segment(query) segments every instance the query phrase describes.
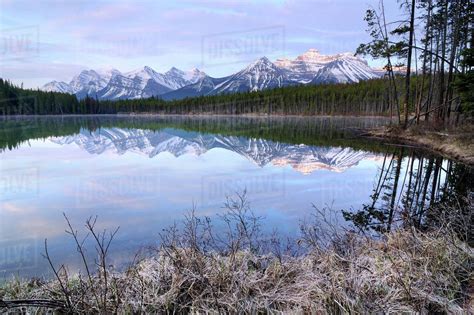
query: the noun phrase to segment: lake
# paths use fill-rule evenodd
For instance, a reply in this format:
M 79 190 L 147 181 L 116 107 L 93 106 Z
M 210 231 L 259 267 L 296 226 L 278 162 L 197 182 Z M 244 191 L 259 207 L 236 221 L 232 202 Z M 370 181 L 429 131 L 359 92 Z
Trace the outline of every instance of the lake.
M 300 222 L 314 212 L 314 207 L 327 210 L 338 227 L 359 229 L 374 233 L 403 225 L 407 217 L 421 224 L 429 224 L 429 205 L 457 194 L 465 195 L 472 186 L 473 170 L 462 164 L 415 148 L 383 143 L 357 136 L 360 129 L 389 124 L 388 118 L 287 118 L 117 116 L 71 116 L 67 117 L 13 117 L 0 120 L 0 269 L 2 278 L 13 276 L 50 276 L 50 271 L 44 258 L 44 239 L 48 239 L 50 255 L 57 264 L 66 263 L 73 272 L 80 264 L 73 241 L 65 232 L 64 212 L 81 233 L 88 217 L 98 215 L 98 228 L 106 229 L 120 228 L 111 249 L 111 261 L 115 266 L 124 267 L 140 249 L 158 244 L 159 232 L 181 219 L 194 206 L 197 216 L 208 216 L 213 219 L 224 211 L 223 205 L 227 197 L 244 193 L 254 212 L 264 218 L 263 229 L 269 233 L 275 230 L 282 235 L 297 238 Z

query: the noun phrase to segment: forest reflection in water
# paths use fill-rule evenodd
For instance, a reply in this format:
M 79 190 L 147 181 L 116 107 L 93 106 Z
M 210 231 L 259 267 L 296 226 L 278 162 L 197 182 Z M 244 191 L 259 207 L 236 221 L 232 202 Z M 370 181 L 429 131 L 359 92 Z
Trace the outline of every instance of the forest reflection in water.
M 265 218 L 265 230 L 277 229 L 291 237 L 298 237 L 298 223 L 311 212 L 311 205 L 330 208 L 340 226 L 376 233 L 387 231 L 403 225 L 413 224 L 421 228 L 438 223 L 439 213 L 432 213 L 432 206 L 442 201 L 462 204 L 473 187 L 473 171 L 469 166 L 415 148 L 383 143 L 359 136 L 360 130 L 390 123 L 385 119 L 364 118 L 228 117 L 204 117 L 74 116 L 70 117 L 14 117 L 0 120 L 0 155 L 2 179 L 0 183 L 3 194 L 0 198 L 0 239 L 7 248 L 25 246 L 38 256 L 41 251 L 41 242 L 47 236 L 52 248 L 52 254 L 62 258 L 68 250 L 69 239 L 63 235 L 64 227 L 61 213 L 66 210 L 73 221 L 78 223 L 88 216 L 98 214 L 107 228 L 121 226 L 117 246 L 112 254 L 116 261 L 126 262 L 137 249 L 155 240 L 157 231 L 180 219 L 194 202 L 202 215 L 213 216 L 218 215 L 226 196 L 246 188 L 254 211 Z M 32 273 L 44 270 L 42 259 L 37 257 Z M 0 256 L 0 269 L 15 268 L 17 258 L 7 267 Z M 23 179 L 32 179 L 32 185 L 25 187 Z M 35 240 L 23 246 L 25 238 Z
M 391 152 L 384 153 L 383 163 L 379 171 L 373 191 L 370 197 L 370 202 L 364 204 L 361 209 L 355 209 L 351 211 L 343 210 L 344 218 L 353 222 L 355 226 L 362 230 L 373 230 L 379 232 L 388 232 L 396 226 L 414 226 L 418 228 L 425 228 L 435 224 L 442 224 L 443 214 L 439 213 L 439 206 L 434 213 L 433 206 L 442 203 L 444 207 L 450 204 L 466 212 L 470 211 L 467 204 L 468 198 L 473 198 L 472 191 L 474 186 L 473 171 L 471 167 L 436 155 L 424 155 L 419 151 L 401 146 Z

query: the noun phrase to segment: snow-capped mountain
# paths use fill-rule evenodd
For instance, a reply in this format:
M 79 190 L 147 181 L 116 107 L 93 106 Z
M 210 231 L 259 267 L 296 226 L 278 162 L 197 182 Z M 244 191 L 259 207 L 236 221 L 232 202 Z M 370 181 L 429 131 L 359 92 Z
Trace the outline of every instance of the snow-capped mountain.
M 98 92 L 99 99 L 132 99 L 147 98 L 153 96 L 158 96 L 170 91 L 175 90 L 187 85 L 195 83 L 196 81 L 205 76 L 205 73 L 197 69 L 193 69 L 187 72 L 178 69 L 174 67 L 162 75 L 149 67 L 145 66 L 144 68 L 126 73 L 123 75 L 114 76 L 104 88 Z
M 278 67 L 267 58 L 266 57 L 262 57 L 248 66 L 244 69 L 229 77 L 221 83 L 216 86 L 209 94 L 215 94 L 239 92 L 255 91 L 272 88 L 280 87 L 292 84 L 293 82 L 289 80 L 288 75 L 286 71 Z
M 368 66 L 367 62 L 360 58 L 354 56 L 350 53 L 345 53 L 333 55 L 322 55 L 316 49 L 311 49 L 293 60 L 287 59 L 278 59 L 274 64 L 266 58 L 261 58 L 235 74 L 224 78 L 215 78 L 207 77 L 203 78 L 195 84 L 187 86 L 165 94 L 161 96 L 164 100 L 178 99 L 188 97 L 226 93 L 253 91 L 298 84 L 344 83 L 352 83 L 364 80 L 375 78 L 380 76 L 380 74 Z
M 194 97 L 199 96 L 208 95 L 219 85 L 223 82 L 228 79 L 227 77 L 223 78 L 213 78 L 207 75 L 202 77 L 197 81 L 193 84 L 188 85 L 174 91 L 169 92 L 164 94 L 160 96 L 162 99 L 167 100 L 182 99 L 188 97 Z
M 61 81 L 51 81 L 43 86 L 42 89 L 43 91 L 50 92 L 58 92 L 63 93 L 74 94 L 74 93 L 71 87 L 68 83 Z
M 85 70 L 71 80 L 70 83 L 54 81 L 46 84 L 42 89 L 46 91 L 55 91 L 76 94 L 79 99 L 83 98 L 87 95 L 101 99 L 128 99 L 145 98 L 153 96 L 157 96 L 193 83 L 206 76 L 206 74 L 198 69 L 193 69 L 189 71 L 183 71 L 173 67 L 164 74 L 158 72 L 147 66 L 140 69 L 124 73 L 114 69 L 108 71 L 100 72 L 93 70 Z
M 319 70 L 323 68 L 326 64 L 339 58 L 341 55 L 324 55 L 320 54 L 318 50 L 314 49 L 309 49 L 308 51 L 297 57 L 293 60 L 286 58 L 278 59 L 274 62 L 277 66 L 288 71 L 290 79 L 301 83 L 307 83 L 311 81 Z
M 355 56 L 351 53 L 344 53 L 333 55 L 322 55 L 315 49 L 310 49 L 293 60 L 287 59 L 279 59 L 274 63 L 278 66 L 289 71 L 289 79 L 302 83 L 311 83 L 315 84 L 328 83 L 354 83 L 363 80 L 375 78 L 380 76 L 380 74 L 368 66 L 367 62 L 363 59 Z
M 198 69 L 194 68 L 189 71 L 183 71 L 173 67 L 164 74 L 164 79 L 167 84 L 171 89 L 175 90 L 184 86 L 195 83 L 199 80 L 206 76 L 206 74 Z
M 162 94 L 172 90 L 170 86 L 164 82 L 163 75 L 153 70 L 152 68 L 145 66 L 144 68 L 126 73 L 113 76 L 107 84 L 97 94 L 100 99 L 130 99 L 145 98 Z
M 289 79 L 288 72 L 284 69 L 278 67 L 267 58 L 264 57 L 257 60 L 242 70 L 230 76 L 222 78 L 203 77 L 194 84 L 181 88 L 161 96 L 164 100 L 176 99 L 206 95 L 211 95 L 233 93 L 240 92 L 257 91 L 291 85 L 296 83 Z
M 87 95 L 94 97 L 96 97 L 99 91 L 105 87 L 112 77 L 116 75 L 120 75 L 119 71 L 115 69 L 104 71 L 99 72 L 94 70 L 84 70 L 80 73 L 72 78 L 72 79 L 69 83 L 63 82 L 53 81 L 46 84 L 42 87 L 42 90 L 47 91 L 61 92 L 66 93 L 75 94 L 79 98 L 83 98 Z
M 270 141 L 264 139 L 204 134 L 173 129 L 165 129 L 160 132 L 138 129 L 105 128 L 100 130 L 90 131 L 83 128 L 78 134 L 62 137 L 54 137 L 49 140 L 61 145 L 74 143 L 91 154 L 101 154 L 105 152 L 109 152 L 121 155 L 127 152 L 132 152 L 145 155 L 151 158 L 163 152 L 171 153 L 176 157 L 187 154 L 201 155 L 215 148 L 219 148 L 234 152 L 246 158 L 261 167 L 270 164 L 277 166 L 289 166 L 300 173 L 308 174 L 320 169 L 341 172 L 358 164 L 361 160 L 377 158 L 374 154 L 363 151 L 340 147 L 320 147 L 304 145 L 296 145 Z
M 339 83 L 355 83 L 360 81 L 379 77 L 379 74 L 368 66 L 367 62 L 361 59 L 348 54 L 344 54 L 339 58 L 327 64 L 317 72 L 311 83 L 314 84 Z
M 84 70 L 78 75 L 74 77 L 69 84 L 74 94 L 78 95 L 78 98 L 83 98 L 87 95 L 94 97 L 97 96 L 98 91 L 99 91 L 105 87 L 112 76 L 112 73 L 100 74 L 94 70 Z
M 352 83 L 373 78 L 379 77 L 380 73 L 369 67 L 366 61 L 349 53 L 330 55 L 322 55 L 315 49 L 310 49 L 294 59 L 277 59 L 274 63 L 265 57 L 260 58 L 237 73 L 221 78 L 214 78 L 197 69 L 183 71 L 173 67 L 165 73 L 159 73 L 147 66 L 137 70 L 125 73 L 121 73 L 117 70 L 102 72 L 91 70 L 85 70 L 73 78 L 70 83 L 53 81 L 42 87 L 44 91 L 56 91 L 76 94 L 79 98 L 83 98 L 87 95 L 101 99 L 135 99 L 159 96 L 166 100 L 197 96 L 262 90 L 298 84 L 347 83 Z

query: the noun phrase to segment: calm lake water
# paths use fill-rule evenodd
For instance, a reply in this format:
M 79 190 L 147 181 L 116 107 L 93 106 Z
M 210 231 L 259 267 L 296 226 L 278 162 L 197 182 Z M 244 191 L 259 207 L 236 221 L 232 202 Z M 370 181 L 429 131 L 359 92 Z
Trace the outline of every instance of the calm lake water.
M 129 262 L 140 248 L 156 244 L 161 230 L 182 219 L 185 213 L 195 206 L 197 215 L 214 218 L 224 211 L 222 206 L 227 196 L 246 190 L 248 200 L 255 213 L 264 217 L 264 229 L 269 232 L 275 229 L 283 235 L 297 236 L 299 223 L 313 212 L 313 206 L 330 209 L 336 223 L 348 227 L 355 220 L 369 231 L 378 231 L 402 224 L 403 213 L 397 209 L 409 209 L 411 218 L 422 223 L 430 219 L 425 212 L 429 204 L 457 193 L 466 194 L 472 187 L 472 170 L 464 165 L 411 148 L 383 144 L 356 136 L 356 130 L 389 123 L 386 119 L 362 118 L 299 118 L 155 117 L 78 116 L 62 117 L 9 118 L 0 120 L 0 269 L 2 278 L 17 274 L 24 276 L 47 276 L 50 272 L 42 255 L 45 237 L 53 258 L 58 264 L 65 263 L 73 270 L 80 264 L 72 239 L 64 231 L 66 226 L 62 213 L 66 213 L 74 225 L 81 231 L 87 217 L 98 215 L 98 227 L 107 229 L 121 228 L 111 248 L 112 264 L 122 266 Z M 344 220 L 341 210 L 349 212 Z

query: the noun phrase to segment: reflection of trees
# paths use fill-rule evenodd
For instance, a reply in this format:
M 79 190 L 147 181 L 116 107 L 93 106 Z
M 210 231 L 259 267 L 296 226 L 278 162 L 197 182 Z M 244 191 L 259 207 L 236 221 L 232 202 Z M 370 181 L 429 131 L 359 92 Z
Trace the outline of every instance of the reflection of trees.
M 468 166 L 438 157 L 422 155 L 413 150 L 401 147 L 392 154 L 386 153 L 380 170 L 377 176 L 370 202 L 363 205 L 361 210 L 353 211 L 342 211 L 346 220 L 352 221 L 356 227 L 362 230 L 372 230 L 378 232 L 387 232 L 396 226 L 411 225 L 421 229 L 437 222 L 437 214 L 431 213 L 435 205 L 441 202 L 446 203 L 455 203 L 459 205 L 468 194 L 473 185 L 473 171 Z
M 354 138 L 355 130 L 370 128 L 384 122 L 384 120 L 380 120 L 345 118 L 303 118 L 285 117 L 263 118 L 237 117 L 162 116 L 83 116 L 43 117 L 38 117 L 1 119 L 0 124 L 0 152 L 5 149 L 12 150 L 30 139 L 43 139 L 78 134 L 82 129 L 93 131 L 102 128 L 114 128 L 137 129 L 159 131 L 169 128 L 209 134 L 218 134 L 228 136 L 238 136 L 250 138 L 259 138 L 272 141 L 294 144 L 302 144 L 317 146 L 333 146 L 350 147 L 357 150 L 377 152 L 384 151 L 385 147 L 378 142 L 360 137 Z

